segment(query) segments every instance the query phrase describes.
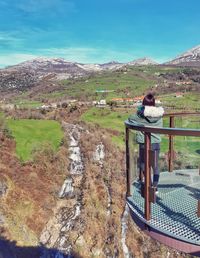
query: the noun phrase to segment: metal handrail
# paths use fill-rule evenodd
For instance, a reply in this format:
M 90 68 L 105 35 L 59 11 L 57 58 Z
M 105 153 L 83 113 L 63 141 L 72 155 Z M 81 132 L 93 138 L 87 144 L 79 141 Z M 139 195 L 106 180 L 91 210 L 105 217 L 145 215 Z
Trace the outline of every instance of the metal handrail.
M 126 128 L 135 130 L 137 131 L 141 131 L 147 133 L 152 133 L 165 134 L 175 136 L 194 136 L 199 137 L 200 135 L 200 129 L 195 129 L 197 130 L 192 129 L 174 128 L 170 128 L 164 127 L 166 128 L 160 127 L 153 127 L 141 126 L 133 125 L 127 121 L 125 121 Z
M 181 116 L 196 115 L 198 116 L 199 114 L 200 116 L 200 112 L 179 112 L 177 113 L 166 113 L 162 116 L 166 117 L 165 116 L 169 117 L 167 116 L 172 116 L 176 117 Z
M 144 190 L 145 206 L 145 219 L 148 221 L 151 217 L 151 213 L 150 188 L 150 153 L 151 137 L 151 133 L 165 134 L 169 136 L 169 171 L 171 172 L 173 169 L 173 136 L 189 136 L 200 137 L 200 129 L 192 129 L 174 128 L 175 125 L 174 120 L 175 117 L 185 116 L 192 115 L 200 116 L 200 113 L 195 113 L 190 112 L 186 113 L 180 113 L 166 114 L 164 115 L 170 118 L 170 127 L 155 127 L 139 126 L 131 124 L 129 121 L 125 121 L 126 137 L 126 172 L 127 178 L 127 196 L 131 196 L 131 185 L 130 164 L 129 159 L 130 155 L 129 144 L 129 129 L 143 132 L 145 141 L 145 186 Z M 200 214 L 200 204 L 197 212 Z

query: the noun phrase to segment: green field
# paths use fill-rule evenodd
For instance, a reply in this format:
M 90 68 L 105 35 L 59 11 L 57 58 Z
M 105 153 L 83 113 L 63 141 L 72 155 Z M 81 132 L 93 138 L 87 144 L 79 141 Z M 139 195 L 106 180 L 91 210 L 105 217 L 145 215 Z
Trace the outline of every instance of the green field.
M 200 97 L 200 93 L 186 93 L 188 94 L 183 94 L 183 96 L 179 98 L 177 98 L 176 99 L 175 94 L 169 94 L 161 96 L 160 98 L 164 106 L 174 106 L 174 108 L 180 108 L 184 111 L 185 109 L 186 111 L 191 110 L 200 109 L 199 103 Z
M 7 122 L 8 126 L 11 131 L 14 138 L 15 138 L 16 144 L 16 153 L 20 160 L 24 161 L 31 160 L 32 158 L 32 151 L 37 148 L 43 144 L 48 143 L 52 146 L 53 150 L 56 151 L 60 145 L 61 141 L 63 137 L 63 133 L 61 129 L 61 127 L 59 123 L 55 121 L 45 120 L 34 120 L 22 119 L 18 120 L 10 119 Z
M 95 107 L 90 109 L 82 115 L 81 119 L 86 122 L 99 124 L 102 128 L 105 128 L 120 131 L 118 132 L 123 132 L 124 130 L 124 122 L 128 117 L 131 113 L 136 112 L 129 110 L 113 111 L 109 108 L 95 108 Z

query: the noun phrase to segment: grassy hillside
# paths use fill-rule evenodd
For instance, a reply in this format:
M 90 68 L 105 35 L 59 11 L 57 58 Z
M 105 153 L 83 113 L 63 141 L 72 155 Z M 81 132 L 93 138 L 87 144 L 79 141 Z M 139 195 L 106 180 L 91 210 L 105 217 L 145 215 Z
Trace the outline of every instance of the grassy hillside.
M 196 93 L 184 93 L 182 97 L 178 98 L 175 97 L 175 94 L 166 94 L 158 97 L 161 99 L 161 100 L 164 106 L 170 106 L 179 109 L 188 110 L 186 111 L 191 110 L 200 109 L 199 103 L 200 99 L 200 93 L 198 92 L 194 92 Z
M 135 96 L 140 95 L 146 90 L 150 88 L 156 84 L 158 78 L 151 69 L 155 69 L 153 67 L 151 68 L 145 67 L 148 71 L 147 73 L 143 71 L 143 67 L 131 67 L 118 71 L 111 71 L 99 73 L 90 76 L 86 78 L 75 79 L 70 79 L 61 81 L 61 89 L 53 92 L 40 94 L 36 93 L 36 98 L 46 98 L 50 99 L 66 97 L 75 98 L 83 100 L 94 100 L 104 98 L 109 100 L 115 97 L 120 97 Z M 114 92 L 106 93 L 96 93 L 97 90 L 114 90 Z
M 59 123 L 55 121 L 43 120 L 30 120 L 26 119 L 18 120 L 9 119 L 7 122 L 10 129 L 15 139 L 16 143 L 16 152 L 18 157 L 23 161 L 30 160 L 32 157 L 32 151 L 37 148 L 41 145 L 45 143 L 49 143 L 55 151 L 59 146 L 63 137 L 63 133 L 61 129 L 61 127 Z
M 20 93 L 13 98 L 12 96 L 11 102 L 26 108 L 40 106 L 43 101 L 50 102 L 69 99 L 75 99 L 83 101 L 88 101 L 104 99 L 108 100 L 119 97 L 132 97 L 142 95 L 153 88 L 160 95 L 164 92 L 165 94 L 169 94 L 169 102 L 173 101 L 173 95 L 169 92 L 184 91 L 191 92 L 188 88 L 190 86 L 179 86 L 175 84 L 177 75 L 184 71 L 185 68 L 176 67 L 158 66 L 128 66 L 116 71 L 110 71 L 94 73 L 87 77 L 81 78 L 63 80 L 58 82 L 56 81 L 53 82 L 54 86 L 52 86 L 52 81 L 45 81 L 45 85 L 42 84 L 25 92 Z M 172 75 L 168 81 L 160 75 L 167 74 L 165 73 Z M 167 86 L 167 83 L 172 81 L 173 87 L 171 88 Z M 97 92 L 97 91 L 107 90 L 113 92 Z M 177 106 L 179 106 L 180 101 L 177 99 Z
M 158 83 L 164 80 L 158 75 L 166 73 L 174 73 L 181 72 L 184 68 L 175 67 L 153 66 L 128 66 L 125 68 L 123 68 L 117 71 L 110 71 L 94 74 L 87 78 L 82 78 L 74 80 L 70 79 L 61 81 L 61 85 L 65 88 L 64 90 L 56 91 L 46 94 L 39 95 L 40 97 L 47 98 L 51 98 L 70 97 L 85 100 L 98 100 L 103 98 L 109 100 L 113 98 L 120 97 L 132 97 L 144 94 L 144 92 L 153 87 Z M 97 90 L 109 90 L 114 91 L 109 93 L 96 93 Z

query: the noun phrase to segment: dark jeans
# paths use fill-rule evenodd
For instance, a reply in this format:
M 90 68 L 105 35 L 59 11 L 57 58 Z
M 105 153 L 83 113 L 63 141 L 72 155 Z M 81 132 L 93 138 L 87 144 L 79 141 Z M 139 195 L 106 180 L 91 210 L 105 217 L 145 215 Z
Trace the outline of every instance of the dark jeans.
M 155 143 L 151 144 L 151 149 L 154 153 L 155 158 L 152 166 L 153 172 L 153 186 L 157 187 L 159 179 L 159 174 L 160 174 L 158 162 L 159 161 L 160 145 L 159 143 Z M 144 172 L 145 156 L 145 153 L 144 144 L 139 144 L 139 165 L 140 173 L 145 173 Z M 140 175 L 141 178 L 141 174 Z

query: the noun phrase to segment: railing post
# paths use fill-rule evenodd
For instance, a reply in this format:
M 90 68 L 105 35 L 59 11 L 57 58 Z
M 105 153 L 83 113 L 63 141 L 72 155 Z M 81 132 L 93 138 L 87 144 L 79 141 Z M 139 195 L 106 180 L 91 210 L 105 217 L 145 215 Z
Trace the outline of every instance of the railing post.
M 173 165 L 174 149 L 174 136 L 170 135 L 169 138 L 169 145 L 168 160 L 168 171 L 171 172 L 173 171 Z M 174 116 L 170 116 L 170 128 L 174 128 L 175 124 L 174 121 Z
M 126 177 L 127 181 L 126 179 L 127 186 L 126 195 L 127 197 L 131 196 L 131 182 L 130 167 L 130 157 L 129 142 L 129 130 L 126 126 L 126 133 L 125 131 L 126 137 Z
M 198 200 L 197 205 L 197 216 L 200 217 L 200 200 Z
M 151 137 L 151 133 L 147 133 L 143 134 L 145 135 L 145 172 L 144 170 L 145 176 L 145 187 L 144 191 L 145 203 L 145 218 L 147 221 L 150 220 L 151 216 L 151 210 L 150 195 L 151 177 L 150 157 Z
M 200 219 L 200 199 L 198 200 L 197 201 L 197 215 Z M 200 165 L 199 167 L 199 177 L 200 175 Z

